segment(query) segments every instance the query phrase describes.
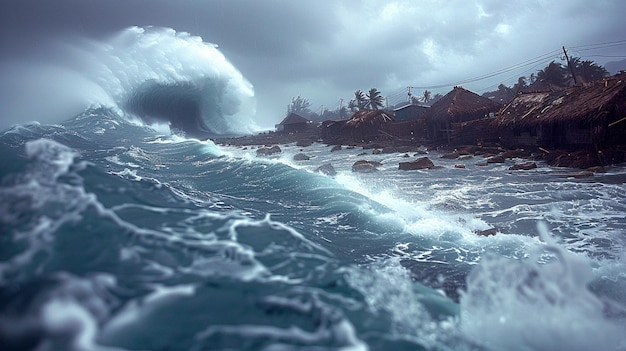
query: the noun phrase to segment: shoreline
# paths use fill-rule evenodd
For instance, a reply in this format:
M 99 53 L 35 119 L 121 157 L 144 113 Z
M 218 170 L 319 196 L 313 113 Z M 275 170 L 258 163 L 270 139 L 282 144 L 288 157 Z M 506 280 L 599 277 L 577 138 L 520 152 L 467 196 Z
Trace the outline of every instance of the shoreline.
M 520 158 L 529 162 L 540 161 L 554 167 L 562 167 L 585 172 L 580 175 L 591 176 L 596 173 L 604 173 L 610 166 L 618 166 L 626 161 L 626 147 L 614 147 L 596 151 L 587 149 L 569 150 L 556 149 L 550 150 L 540 147 L 508 149 L 496 143 L 472 145 L 448 145 L 433 143 L 420 143 L 410 140 L 381 140 L 372 142 L 356 143 L 345 140 L 331 143 L 323 141 L 315 130 L 302 133 L 286 133 L 271 131 L 263 133 L 232 137 L 211 139 L 217 145 L 246 147 L 250 146 L 269 147 L 294 143 L 298 146 L 305 147 L 309 146 L 316 142 L 330 146 L 338 146 L 370 150 L 374 153 L 418 153 L 422 150 L 437 150 L 443 154 L 442 158 L 455 159 L 470 156 L 480 156 L 485 160 L 476 164 L 481 166 L 491 163 L 504 163 L 505 159 Z

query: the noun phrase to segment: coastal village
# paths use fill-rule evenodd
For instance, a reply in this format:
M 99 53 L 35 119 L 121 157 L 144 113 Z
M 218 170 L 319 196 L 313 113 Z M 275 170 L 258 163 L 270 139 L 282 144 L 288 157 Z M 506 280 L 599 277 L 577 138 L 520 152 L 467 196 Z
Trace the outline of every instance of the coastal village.
M 361 147 L 375 153 L 401 152 L 409 154 L 423 148 L 442 150 L 444 158 L 460 158 L 479 155 L 485 158 L 481 164 L 504 163 L 507 158 L 521 158 L 529 161 L 510 167 L 521 170 L 536 168 L 538 159 L 552 166 L 569 167 L 584 170 L 585 175 L 603 172 L 606 166 L 626 161 L 626 73 L 622 71 L 615 75 L 588 82 L 579 80 L 562 87 L 539 80 L 519 91 L 505 104 L 457 86 L 430 106 L 410 104 L 392 109 L 364 109 L 354 112 L 349 118 L 331 119 L 316 124 L 292 111 L 276 127 L 276 131 L 250 136 L 216 141 L 223 144 L 238 145 L 265 145 L 257 150 L 258 156 L 267 156 L 281 151 L 278 145 L 294 142 L 303 147 L 317 141 L 334 146 L 333 151 L 345 147 Z M 400 163 L 399 169 L 411 169 L 434 168 L 433 161 L 416 153 L 417 160 Z M 366 172 L 376 170 L 376 164 L 363 159 L 353 170 Z

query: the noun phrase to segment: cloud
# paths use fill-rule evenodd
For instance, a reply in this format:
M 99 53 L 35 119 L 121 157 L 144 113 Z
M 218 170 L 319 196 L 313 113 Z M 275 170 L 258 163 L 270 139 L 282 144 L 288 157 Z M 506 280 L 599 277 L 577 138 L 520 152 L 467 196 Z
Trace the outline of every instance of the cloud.
M 626 24 L 621 17 L 626 11 L 626 2 L 576 0 L 561 2 L 539 0 L 411 1 L 407 0 L 321 1 L 309 2 L 278 0 L 256 1 L 234 0 L 211 1 L 181 0 L 124 1 L 118 0 L 87 2 L 80 0 L 58 0 L 53 3 L 34 0 L 13 1 L 0 4 L 0 31 L 13 34 L 0 39 L 0 45 L 12 47 L 14 55 L 32 53 L 30 47 L 45 43 L 48 37 L 57 33 L 70 33 L 99 38 L 131 25 L 151 25 L 169 27 L 201 36 L 205 41 L 218 44 L 220 49 L 255 86 L 260 124 L 271 126 L 282 118 L 291 97 L 301 94 L 310 100 L 314 109 L 323 104 L 331 108 L 338 105 L 339 98 L 350 99 L 354 90 L 375 87 L 394 100 L 406 99 L 406 86 L 434 86 L 458 82 L 527 61 L 540 55 L 551 53 L 542 62 L 484 80 L 468 83 L 466 87 L 479 93 L 502 82 L 510 86 L 521 75 L 529 75 L 553 59 L 560 60 L 560 46 L 572 47 L 570 54 L 603 62 L 601 55 L 624 55 L 624 46 L 590 50 L 582 45 L 623 40 Z M 445 94 L 451 87 L 430 89 Z

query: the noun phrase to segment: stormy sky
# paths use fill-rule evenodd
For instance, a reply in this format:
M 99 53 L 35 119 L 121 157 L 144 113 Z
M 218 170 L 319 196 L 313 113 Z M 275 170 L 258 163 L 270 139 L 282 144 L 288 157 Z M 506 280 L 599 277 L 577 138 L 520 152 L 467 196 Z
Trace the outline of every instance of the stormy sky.
M 310 100 L 312 109 L 318 111 L 323 104 L 330 109 L 338 108 L 340 97 L 346 102 L 353 97 L 354 90 L 376 87 L 394 104 L 407 99 L 407 86 L 415 86 L 414 92 L 419 95 L 425 89 L 445 95 L 456 83 L 478 93 L 496 89 L 500 82 L 510 86 L 522 75 L 528 76 L 553 60 L 561 61 L 563 44 L 571 55 L 602 63 L 626 59 L 626 21 L 622 18 L 626 10 L 626 2 L 621 0 L 579 0 L 557 1 L 533 0 L 460 0 L 456 1 L 422 0 L 403 1 L 375 0 L 354 1 L 226 0 L 203 1 L 197 0 L 5 0 L 0 5 L 0 66 L 6 67 L 14 62 L 45 58 L 49 41 L 68 36 L 80 36 L 101 40 L 129 26 L 163 26 L 201 36 L 204 41 L 214 43 L 254 86 L 257 99 L 257 115 L 261 125 L 270 127 L 284 117 L 286 107 L 293 96 L 301 95 Z M 3 114 L 1 127 L 19 122 Z M 12 101 L 0 101 L 6 105 Z

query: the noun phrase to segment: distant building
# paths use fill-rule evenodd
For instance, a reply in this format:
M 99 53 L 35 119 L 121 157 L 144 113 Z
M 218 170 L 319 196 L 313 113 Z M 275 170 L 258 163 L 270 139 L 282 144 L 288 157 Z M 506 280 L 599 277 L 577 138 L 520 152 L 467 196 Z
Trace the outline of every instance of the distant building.
M 451 136 L 454 124 L 476 120 L 489 117 L 491 113 L 495 113 L 499 110 L 501 105 L 487 98 L 478 95 L 461 87 L 457 86 L 442 98 L 433 104 L 427 111 L 424 116 L 427 127 L 429 139 L 435 141 L 450 141 Z
M 397 121 L 412 121 L 417 120 L 424 115 L 425 111 L 429 108 L 426 106 L 417 105 L 411 104 L 407 104 L 407 105 L 394 109 L 395 119 Z
M 502 109 L 491 125 L 499 130 L 502 146 L 509 147 L 538 146 L 549 148 L 578 149 L 588 147 L 598 150 L 607 147 L 626 144 L 626 81 L 618 76 L 577 86 L 562 91 L 524 94 L 520 95 Z
M 301 132 L 307 130 L 309 127 L 310 121 L 303 117 L 294 113 L 290 113 L 287 117 L 283 119 L 280 123 L 275 125 L 277 131 L 280 132 L 288 133 Z

